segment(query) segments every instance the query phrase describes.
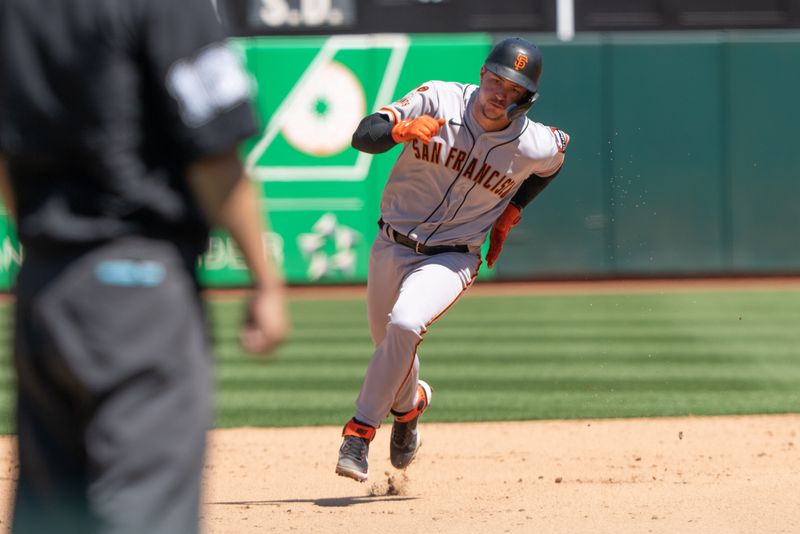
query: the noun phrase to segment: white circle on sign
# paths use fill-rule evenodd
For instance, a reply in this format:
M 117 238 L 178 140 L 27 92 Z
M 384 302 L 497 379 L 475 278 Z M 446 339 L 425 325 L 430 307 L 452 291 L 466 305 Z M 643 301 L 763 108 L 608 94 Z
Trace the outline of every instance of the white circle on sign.
M 352 135 L 365 113 L 366 101 L 363 89 L 359 80 L 351 70 L 340 63 L 333 61 L 327 65 L 318 69 L 298 91 L 287 112 L 281 132 L 291 146 L 302 152 L 316 156 L 329 156 L 341 152 L 350 146 Z

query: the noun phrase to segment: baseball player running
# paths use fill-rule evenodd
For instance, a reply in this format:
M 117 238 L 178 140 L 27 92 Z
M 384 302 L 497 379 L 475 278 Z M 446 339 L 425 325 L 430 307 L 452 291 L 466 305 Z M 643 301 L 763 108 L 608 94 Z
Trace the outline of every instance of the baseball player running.
M 538 96 L 542 64 L 541 52 L 531 43 L 520 38 L 509 38 L 495 45 L 480 71 L 480 86 L 452 82 L 428 81 L 397 101 L 364 118 L 353 135 L 352 147 L 368 153 L 384 153 L 400 142 L 404 145 L 384 188 L 378 223 L 380 230 L 372 248 L 368 278 L 368 315 L 372 339 L 376 347 L 356 402 L 355 416 L 345 424 L 336 473 L 363 482 L 368 478 L 368 448 L 380 424 L 390 412 L 394 415 L 390 444 L 391 465 L 402 470 L 412 462 L 421 443 L 417 420 L 430 404 L 433 390 L 419 376 L 417 348 L 430 325 L 450 308 L 475 279 L 481 262 L 480 248 L 491 228 L 490 246 L 486 259 L 490 269 L 497 259 L 509 230 L 520 221 L 521 210 L 552 181 L 562 166 L 569 136 L 560 130 L 529 120 L 525 115 Z

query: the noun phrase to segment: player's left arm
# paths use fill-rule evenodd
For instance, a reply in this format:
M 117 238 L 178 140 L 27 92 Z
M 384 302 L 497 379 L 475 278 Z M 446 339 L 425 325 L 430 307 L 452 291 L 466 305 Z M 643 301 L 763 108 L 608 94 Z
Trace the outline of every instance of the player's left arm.
M 491 268 L 499 256 L 504 242 L 510 230 L 520 222 L 522 210 L 552 182 L 560 171 L 560 167 L 554 174 L 544 177 L 532 174 L 526 179 L 512 198 L 507 207 L 494 223 L 490 235 L 490 247 L 486 257 L 488 267 Z
M 554 180 L 563 167 L 565 150 L 569 141 L 569 136 L 561 130 L 552 129 L 555 140 L 557 150 L 553 164 L 557 165 L 553 171 L 549 169 L 541 175 L 533 172 L 523 183 L 512 198 L 509 204 L 493 225 L 490 235 L 490 247 L 486 257 L 488 267 L 491 268 L 499 256 L 506 238 L 511 229 L 521 221 L 521 211 Z
M 520 212 L 538 196 L 556 177 L 560 173 L 562 166 L 557 171 L 551 175 L 547 176 L 541 176 L 535 173 L 530 175 L 523 183 L 512 198 L 510 204 L 518 209 Z

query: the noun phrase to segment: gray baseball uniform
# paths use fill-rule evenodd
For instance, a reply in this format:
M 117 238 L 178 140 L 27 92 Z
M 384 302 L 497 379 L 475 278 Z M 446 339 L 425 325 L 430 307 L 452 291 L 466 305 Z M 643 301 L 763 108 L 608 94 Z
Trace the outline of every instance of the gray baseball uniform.
M 391 172 L 381 200 L 381 230 L 371 250 L 368 287 L 368 313 L 372 339 L 376 346 L 357 400 L 355 418 L 360 422 L 377 428 L 390 411 L 405 412 L 413 407 L 417 390 L 419 367 L 417 348 L 430 324 L 446 312 L 475 279 L 481 262 L 480 249 L 491 227 L 526 180 L 546 180 L 558 172 L 563 162 L 567 136 L 562 131 L 531 121 L 523 114 L 500 131 L 486 131 L 478 123 L 471 110 L 477 98 L 478 86 L 430 80 L 380 111 L 393 124 L 425 115 L 448 119 L 428 144 L 416 139 L 406 143 Z

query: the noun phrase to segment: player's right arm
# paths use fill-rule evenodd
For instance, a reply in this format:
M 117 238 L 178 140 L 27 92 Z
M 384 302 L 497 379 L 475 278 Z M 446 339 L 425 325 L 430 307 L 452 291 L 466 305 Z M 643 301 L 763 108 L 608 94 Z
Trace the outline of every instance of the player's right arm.
M 352 137 L 352 147 L 360 151 L 372 154 L 378 154 L 386 152 L 392 148 L 397 144 L 392 137 L 392 133 L 393 125 L 390 120 L 386 115 L 379 113 L 374 113 L 362 119 Z
M 397 144 L 417 139 L 429 144 L 431 137 L 436 135 L 446 119 L 442 118 L 434 118 L 429 115 L 422 115 L 414 119 L 405 119 L 393 125 L 387 116 L 380 113 L 376 113 L 366 117 L 362 120 L 352 138 L 352 146 L 360 151 L 375 154 L 386 152 Z
M 384 153 L 399 144 L 418 139 L 425 143 L 429 143 L 431 138 L 436 135 L 447 119 L 434 117 L 437 106 L 436 90 L 429 90 L 437 82 L 427 82 L 395 102 L 366 117 L 361 121 L 352 138 L 352 146 L 360 151 L 375 154 Z

